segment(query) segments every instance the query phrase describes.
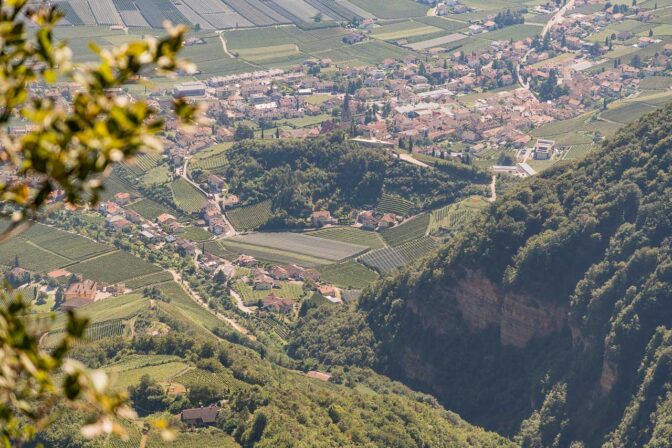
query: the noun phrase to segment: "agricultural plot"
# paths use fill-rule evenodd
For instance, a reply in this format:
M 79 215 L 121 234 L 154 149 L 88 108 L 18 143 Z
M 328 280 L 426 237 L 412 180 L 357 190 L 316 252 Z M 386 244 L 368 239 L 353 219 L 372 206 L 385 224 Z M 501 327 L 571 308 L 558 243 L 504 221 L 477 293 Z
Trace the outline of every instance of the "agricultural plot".
M 322 20 L 329 20 L 333 19 L 327 14 L 325 17 L 324 13 L 314 7 L 304 0 L 272 0 L 272 2 L 295 16 L 301 21 L 306 22 L 312 21 L 315 16 L 321 13 L 323 14 Z
M 160 215 L 164 213 L 168 213 L 170 214 L 174 213 L 172 210 L 150 199 L 144 198 L 128 206 L 127 208 L 135 211 L 139 214 L 144 218 L 153 221 Z
M 225 3 L 249 22 L 257 26 L 267 26 L 282 23 L 287 23 L 288 21 L 277 14 L 259 1 L 245 0 L 226 0 Z
M 152 273 L 160 271 L 160 268 L 126 252 L 117 251 L 90 259 L 67 267 L 69 271 L 82 274 L 85 278 L 108 283 L 117 283 L 125 281 Z
M 412 21 L 405 21 L 379 27 L 374 30 L 371 35 L 377 39 L 384 40 L 397 40 L 409 37 L 423 35 L 431 34 L 442 31 L 441 28 L 425 24 Z
M 376 211 L 382 213 L 393 213 L 402 216 L 409 216 L 414 206 L 413 203 L 398 196 L 386 193 L 383 193 L 376 208 Z
M 169 299 L 170 303 L 161 302 L 157 302 L 158 307 L 172 318 L 181 321 L 189 323 L 188 327 L 193 328 L 202 334 L 211 336 L 212 329 L 225 325 L 209 311 L 205 309 L 191 299 L 178 283 L 172 282 L 168 282 L 158 285 L 157 287 L 163 296 Z
M 429 7 L 410 0 L 349 0 L 349 2 L 370 13 L 382 19 L 395 19 L 426 16 Z
M 409 241 L 422 237 L 427 233 L 430 217 L 429 213 L 423 213 L 408 220 L 399 225 L 382 231 L 381 236 L 389 246 L 397 246 Z
M 226 216 L 234 228 L 239 231 L 246 230 L 253 230 L 265 224 L 271 217 L 272 212 L 270 199 L 256 204 L 237 208 L 230 211 L 226 212 Z
M 378 249 L 384 247 L 385 243 L 380 236 L 380 234 L 375 232 L 365 231 L 358 228 L 347 226 L 338 226 L 334 227 L 330 227 L 309 232 L 308 235 L 324 239 L 328 239 L 361 246 L 365 246 L 374 249 Z
M 642 116 L 657 109 L 655 107 L 638 101 L 636 102 L 625 103 L 624 105 L 608 109 L 608 110 L 601 113 L 601 117 L 607 120 L 625 124 L 633 122 Z
M 89 0 L 89 4 L 97 23 L 100 25 L 121 25 L 123 22 L 120 17 L 112 0 Z
M 429 25 L 440 28 L 445 31 L 451 32 L 455 32 L 462 29 L 466 29 L 467 25 L 463 22 L 443 17 L 433 16 L 427 16 L 414 19 L 417 22 L 423 23 Z
M 257 245 L 238 242 L 227 239 L 218 241 L 224 251 L 235 255 L 244 254 L 253 256 L 259 260 L 271 264 L 295 264 L 306 267 L 312 267 L 324 264 L 329 264 L 333 262 L 332 260 L 286 250 L 271 248 Z
M 101 200 L 105 201 L 110 199 L 114 197 L 114 195 L 120 192 L 137 193 L 134 187 L 124 180 L 118 176 L 114 172 L 103 182 L 104 189 L 101 195 Z M 120 165 L 120 169 L 124 169 L 123 166 Z
M 236 50 L 240 57 L 253 62 L 261 62 L 269 60 L 286 58 L 299 55 L 299 50 L 296 44 L 284 44 L 280 45 L 277 45 L 265 47 Z
M 158 382 L 164 382 L 172 378 L 189 367 L 186 363 L 179 361 L 170 361 L 160 363 L 152 364 L 130 369 L 122 363 L 104 369 L 111 379 L 113 389 L 125 389 L 130 386 L 138 383 L 143 375 L 148 375 Z
M 173 4 L 170 0 L 145 0 L 137 2 L 137 5 L 143 16 L 152 28 L 161 28 L 164 21 L 168 20 L 175 24 L 179 24 L 192 25 L 187 19 Z
M 394 247 L 387 247 L 385 248 L 376 250 L 365 254 L 357 259 L 365 265 L 383 274 L 386 274 L 396 269 L 406 265 L 406 261 Z
M 68 4 L 69 4 L 75 13 L 80 19 L 84 25 L 90 26 L 96 24 L 95 18 L 92 12 L 87 0 L 69 0 Z
M 152 153 L 147 154 L 142 154 L 137 157 L 133 160 L 129 162 L 124 162 L 124 166 L 132 172 L 137 176 L 140 176 L 159 165 L 163 158 L 160 155 Z
M 188 226 L 178 235 L 181 237 L 189 240 L 198 242 L 207 240 L 212 239 L 213 235 L 205 229 L 200 227 L 192 226 Z
M 216 372 L 211 372 L 200 369 L 191 369 L 174 378 L 174 381 L 179 383 L 188 388 L 199 386 L 205 386 L 222 390 L 226 390 L 240 382 L 234 378 L 228 371 Z
M 283 232 L 277 233 L 256 233 L 234 237 L 227 240 L 250 245 L 313 256 L 317 258 L 336 261 L 352 257 L 367 250 L 368 247 L 327 239 L 319 238 L 306 234 Z
M 87 238 L 40 224 L 35 224 L 27 231 L 22 234 L 21 237 L 31 242 L 40 248 L 67 258 L 73 261 L 78 261 L 82 260 L 111 251 L 112 247 L 98 243 Z
M 297 301 L 304 295 L 303 286 L 299 283 L 286 281 L 278 282 L 279 287 L 271 290 L 255 290 L 248 284 L 242 281 L 237 281 L 234 285 L 235 290 L 241 295 L 241 297 L 245 304 L 250 305 L 256 305 L 258 301 L 264 299 L 268 294 L 272 293 L 277 296 Z
M 171 183 L 171 187 L 175 203 L 179 208 L 187 213 L 198 213 L 206 203 L 206 199 L 203 194 L 187 181 L 181 177 L 175 180 Z
M 105 338 L 119 336 L 123 335 L 125 327 L 123 319 L 110 319 L 103 321 L 98 321 L 91 324 L 86 328 L 82 343 L 94 342 Z M 53 348 L 62 340 L 65 335 L 65 330 L 58 330 L 49 332 L 47 337 L 43 344 L 45 348 Z
M 467 224 L 473 221 L 489 203 L 482 197 L 474 196 L 474 197 L 466 199 L 456 204 L 452 204 L 433 211 L 430 213 L 430 220 L 428 228 L 428 233 L 433 233 L 442 230 L 451 230 L 462 227 Z
M 125 283 L 127 288 L 136 289 L 141 289 L 149 286 L 167 282 L 172 280 L 172 276 L 167 272 L 162 271 L 154 273 L 135 278 Z
M 448 35 L 421 41 L 408 44 L 407 46 L 412 49 L 418 51 L 424 50 L 437 47 L 448 46 L 465 38 L 464 34 L 457 33 L 453 33 Z
M 498 30 L 485 33 L 478 36 L 480 38 L 492 41 L 501 40 L 503 39 L 517 41 L 536 36 L 541 33 L 542 27 L 537 25 L 523 24 L 519 24 L 517 25 L 509 26 Z
M 151 169 L 144 174 L 140 179 L 142 183 L 148 186 L 154 186 L 164 184 L 171 180 L 170 172 L 168 166 L 164 164 Z
M 139 294 L 129 294 L 117 297 L 112 297 L 102 300 L 93 302 L 78 308 L 76 313 L 81 317 L 86 317 L 92 322 L 97 322 L 118 319 L 127 320 L 135 316 L 149 307 L 149 299 Z M 58 314 L 52 326 L 52 331 L 63 330 L 67 322 L 66 314 Z
M 362 17 L 335 1 L 331 0 L 304 0 L 309 4 L 322 13 L 336 20 L 343 20 L 348 21 L 352 19 L 353 17 L 361 19 Z
M 378 274 L 366 267 L 353 261 L 319 267 L 322 281 L 344 288 L 362 289 L 378 279 Z
M 436 243 L 431 237 L 423 236 L 407 242 L 396 247 L 388 247 L 370 252 L 361 256 L 358 260 L 365 265 L 383 274 L 388 273 L 398 268 L 402 267 L 423 257 L 437 247 Z

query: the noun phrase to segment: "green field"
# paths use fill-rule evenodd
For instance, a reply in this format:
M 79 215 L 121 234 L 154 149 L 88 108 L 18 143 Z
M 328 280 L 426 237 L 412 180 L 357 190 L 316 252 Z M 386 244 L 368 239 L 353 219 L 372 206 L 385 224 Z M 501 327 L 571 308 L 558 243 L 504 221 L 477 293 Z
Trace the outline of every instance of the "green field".
M 141 178 L 142 183 L 150 187 L 157 185 L 164 184 L 170 181 L 171 178 L 169 169 L 167 165 L 163 164 L 147 171 Z
M 172 280 L 172 276 L 167 272 L 161 271 L 162 272 L 153 273 L 138 277 L 126 282 L 126 287 L 133 289 L 141 289 L 147 286 L 153 285 L 170 281 Z
M 411 0 L 350 0 L 351 3 L 369 12 L 382 19 L 395 19 L 426 16 L 429 7 L 415 2 Z
M 410 263 L 425 256 L 437 247 L 436 242 L 430 237 L 422 236 L 394 247 L 388 247 L 370 252 L 359 257 L 359 261 L 371 268 L 381 273 L 385 274 Z
M 234 284 L 234 288 L 241 296 L 245 304 L 250 305 L 254 305 L 271 293 L 275 294 L 276 296 L 297 301 L 303 296 L 304 292 L 301 284 L 287 281 L 278 282 L 279 288 L 274 288 L 271 290 L 255 290 L 249 285 L 242 281 L 239 281 Z
M 275 232 L 260 232 L 232 237 L 221 241 L 226 246 L 233 244 L 244 245 L 259 251 L 272 250 L 290 253 L 294 255 L 309 256 L 318 259 L 337 261 L 355 256 L 367 250 L 367 247 L 330 239 L 319 238 L 309 233 Z
M 382 213 L 393 213 L 397 215 L 404 216 L 410 215 L 414 207 L 413 203 L 395 195 L 384 193 L 376 206 L 376 211 Z
M 384 40 L 397 40 L 409 37 L 426 35 L 440 32 L 443 30 L 437 27 L 421 23 L 410 21 L 405 22 L 400 22 L 388 25 L 384 25 L 374 30 L 371 35 L 377 39 Z
M 362 289 L 375 281 L 378 277 L 377 273 L 358 263 L 352 261 L 348 262 L 323 266 L 319 268 L 321 275 L 321 280 L 339 287 L 346 288 Z
M 129 319 L 147 309 L 149 305 L 149 299 L 139 294 L 134 293 L 116 297 L 112 297 L 87 304 L 77 309 L 77 315 L 81 317 L 87 317 L 92 323 L 117 319 Z M 67 322 L 66 314 L 58 314 L 51 329 L 58 330 L 63 329 Z
M 323 264 L 329 264 L 334 261 L 314 256 L 281 249 L 275 249 L 257 245 L 238 242 L 227 239 L 218 241 L 223 249 L 232 254 L 243 254 L 250 255 L 263 262 L 274 264 L 295 264 L 306 267 L 312 267 Z
M 265 224 L 271 217 L 271 200 L 267 200 L 256 204 L 243 207 L 239 207 L 226 212 L 227 217 L 234 228 L 239 231 L 246 230 L 253 230 Z
M 108 283 L 114 283 L 123 282 L 141 276 L 160 271 L 160 268 L 152 264 L 125 252 L 118 251 L 100 256 L 72 265 L 67 268 L 69 271 L 82 274 L 85 278 Z
M 430 214 L 430 220 L 428 230 L 430 234 L 442 230 L 451 230 L 461 228 L 465 225 L 471 222 L 479 215 L 482 210 L 488 206 L 488 201 L 481 197 L 475 196 L 474 197 L 466 199 L 458 203 L 449 205 L 433 211 Z
M 430 214 L 424 213 L 408 220 L 397 226 L 381 231 L 381 235 L 387 244 L 391 246 L 397 246 L 409 241 L 422 237 L 427 233 L 430 218 Z
M 364 246 L 374 249 L 378 249 L 386 246 L 379 233 L 362 230 L 354 227 L 346 226 L 336 226 L 313 231 L 308 233 L 308 235 L 323 238 Z
M 203 194 L 199 191 L 186 180 L 181 177 L 175 180 L 171 183 L 171 187 L 175 204 L 181 209 L 187 213 L 198 213 L 206 203 L 206 199 Z
M 212 238 L 213 236 L 209 231 L 203 228 L 194 226 L 188 226 L 178 235 L 182 238 L 198 242 L 208 240 Z
M 294 44 L 283 44 L 281 45 L 274 45 L 256 48 L 252 48 L 237 50 L 237 52 L 241 58 L 255 62 L 258 62 L 295 56 L 300 54 L 299 48 Z
M 149 199 L 144 198 L 126 207 L 135 211 L 143 217 L 148 220 L 153 221 L 160 215 L 164 213 L 172 214 L 176 213 L 174 211 L 160 204 Z

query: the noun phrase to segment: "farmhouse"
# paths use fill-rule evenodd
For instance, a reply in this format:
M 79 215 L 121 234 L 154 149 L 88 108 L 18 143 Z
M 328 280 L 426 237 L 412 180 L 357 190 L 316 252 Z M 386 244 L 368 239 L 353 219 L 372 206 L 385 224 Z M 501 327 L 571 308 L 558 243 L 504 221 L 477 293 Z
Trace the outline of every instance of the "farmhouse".
M 216 405 L 209 405 L 211 406 L 183 410 L 180 415 L 180 420 L 185 424 L 189 426 L 200 427 L 208 426 L 216 424 L 220 412 L 220 408 Z
M 332 217 L 329 211 L 325 210 L 320 211 L 315 211 L 311 214 L 312 224 L 317 227 L 321 227 L 326 225 L 333 224 L 337 223 L 337 220 Z
M 279 266 L 273 266 L 270 270 L 270 276 L 273 278 L 277 280 L 286 280 L 290 277 L 289 276 L 288 270 Z
M 64 298 L 66 302 L 73 300 L 93 301 L 96 295 L 98 286 L 96 282 L 91 280 L 83 280 L 83 281 L 76 283 L 71 284 L 66 290 L 64 294 Z
M 268 275 L 264 274 L 260 274 L 255 276 L 253 280 L 253 289 L 258 290 L 269 290 L 273 288 L 275 284 L 273 278 Z
M 236 262 L 239 266 L 248 267 L 252 267 L 257 265 L 257 260 L 252 256 L 251 256 L 243 254 L 238 257 L 237 256 Z

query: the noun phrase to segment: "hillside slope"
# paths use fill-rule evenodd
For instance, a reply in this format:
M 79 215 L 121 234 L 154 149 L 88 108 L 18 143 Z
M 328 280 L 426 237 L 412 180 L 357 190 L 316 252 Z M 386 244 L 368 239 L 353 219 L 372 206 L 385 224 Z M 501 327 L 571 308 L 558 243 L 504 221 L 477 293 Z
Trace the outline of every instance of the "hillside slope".
M 588 160 L 547 171 L 513 188 L 485 213 L 481 221 L 420 265 L 382 282 L 363 296 L 360 305 L 380 345 L 379 367 L 393 376 L 438 396 L 445 406 L 460 413 L 465 419 L 514 435 L 523 425 L 518 440 L 525 446 L 568 446 L 571 441 L 582 441 L 588 446 L 669 446 L 671 430 L 672 343 L 672 107 L 668 107 L 631 124 L 609 140 Z

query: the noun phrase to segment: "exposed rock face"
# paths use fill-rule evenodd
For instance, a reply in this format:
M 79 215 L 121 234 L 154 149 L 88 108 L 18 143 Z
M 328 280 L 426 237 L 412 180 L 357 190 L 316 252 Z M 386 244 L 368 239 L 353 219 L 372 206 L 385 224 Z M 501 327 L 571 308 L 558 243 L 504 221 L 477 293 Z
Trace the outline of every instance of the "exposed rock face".
M 453 291 L 448 292 L 455 296 L 460 311 L 468 326 L 474 331 L 483 329 L 491 325 L 500 326 L 500 340 L 503 345 L 512 345 L 518 347 L 524 347 L 532 338 L 546 335 L 561 330 L 567 322 L 568 309 L 547 303 L 539 304 L 531 297 L 524 295 L 509 292 L 505 293 L 479 272 L 470 272 L 458 281 Z
M 612 389 L 618 378 L 618 374 L 615 368 L 605 359 L 603 362 L 602 371 L 599 382 L 600 390 L 602 396 L 606 396 Z

